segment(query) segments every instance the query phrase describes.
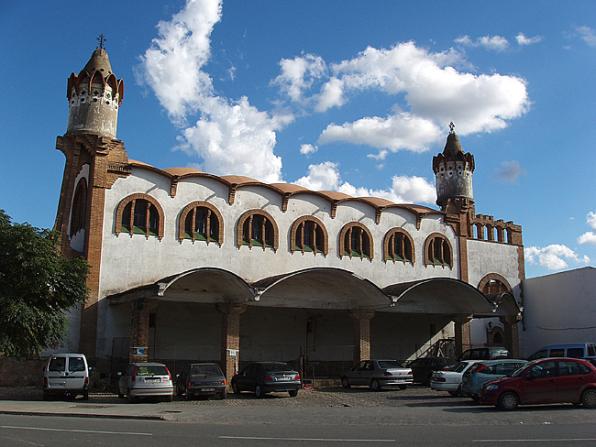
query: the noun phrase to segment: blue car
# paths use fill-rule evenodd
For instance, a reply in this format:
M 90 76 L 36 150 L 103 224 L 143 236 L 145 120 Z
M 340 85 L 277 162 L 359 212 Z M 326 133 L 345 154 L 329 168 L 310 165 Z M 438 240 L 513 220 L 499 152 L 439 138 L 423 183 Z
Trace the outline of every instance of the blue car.
M 476 401 L 479 397 L 483 384 L 511 374 L 528 363 L 528 361 L 516 359 L 501 359 L 497 360 L 488 360 L 480 362 L 474 365 L 465 372 L 462 379 L 461 392 L 464 396 L 472 397 Z

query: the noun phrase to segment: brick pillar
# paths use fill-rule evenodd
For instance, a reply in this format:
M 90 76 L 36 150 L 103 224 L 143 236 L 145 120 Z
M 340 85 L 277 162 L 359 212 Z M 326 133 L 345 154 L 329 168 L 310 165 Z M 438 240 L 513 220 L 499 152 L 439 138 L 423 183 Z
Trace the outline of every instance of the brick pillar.
M 134 362 L 143 362 L 149 360 L 149 327 L 150 313 L 155 311 L 158 303 L 140 299 L 131 302 L 131 327 L 130 338 L 129 361 Z M 145 348 L 144 353 L 139 353 L 133 352 L 133 348 Z
M 505 344 L 507 348 L 510 352 L 512 357 L 517 358 L 519 355 L 519 337 L 517 324 L 518 322 L 516 317 L 501 317 L 500 320 L 503 323 L 504 327 Z
M 454 319 L 455 337 L 455 354 L 458 358 L 465 350 L 470 348 L 471 344 L 470 335 L 470 324 L 471 318 L 467 317 L 462 318 L 460 317 Z
M 353 359 L 355 363 L 364 360 L 370 359 L 371 355 L 370 321 L 374 316 L 374 311 L 368 310 L 356 310 L 351 312 L 354 324 L 354 348 Z
M 223 314 L 222 335 L 222 341 L 221 364 L 224 373 L 229 385 L 233 376 L 238 370 L 240 350 L 240 315 L 245 312 L 248 307 L 244 304 L 223 304 L 217 306 L 218 310 Z

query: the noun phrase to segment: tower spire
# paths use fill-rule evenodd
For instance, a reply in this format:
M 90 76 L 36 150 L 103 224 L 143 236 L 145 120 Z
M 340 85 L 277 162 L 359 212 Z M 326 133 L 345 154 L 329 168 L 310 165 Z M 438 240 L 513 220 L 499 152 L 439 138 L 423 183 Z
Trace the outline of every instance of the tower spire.
M 104 43 L 108 40 L 104 37 L 106 36 L 102 33 L 97 37 L 98 45 L 99 43 L 98 49 L 102 50 L 105 49 Z

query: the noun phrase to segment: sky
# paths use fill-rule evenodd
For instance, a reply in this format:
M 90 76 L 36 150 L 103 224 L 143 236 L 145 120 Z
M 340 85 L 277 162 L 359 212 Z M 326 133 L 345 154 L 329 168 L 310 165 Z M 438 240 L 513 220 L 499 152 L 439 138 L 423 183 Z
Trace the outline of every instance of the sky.
M 338 190 L 354 196 L 381 196 L 400 203 L 419 203 L 436 208 L 432 157 L 443 149 L 451 120 L 465 150 L 475 154 L 474 193 L 477 212 L 522 225 L 528 278 L 596 263 L 596 1 L 474 1 L 302 0 L 298 2 L 271 0 L 199 0 L 145 1 L 105 0 L 89 8 L 70 0 L 57 2 L 4 0 L 0 5 L 0 45 L 4 61 L 0 67 L 4 104 L 0 111 L 2 133 L 0 171 L 0 206 L 17 222 L 28 222 L 37 227 L 50 227 L 54 224 L 65 158 L 55 148 L 55 138 L 67 131 L 66 81 L 71 72 L 79 73 L 97 45 L 96 37 L 103 32 L 114 73 L 125 82 L 124 100 L 119 112 L 118 138 L 124 141 L 129 157 L 161 168 L 194 166 L 209 173 L 246 175 L 267 182 L 285 181 L 320 190 Z

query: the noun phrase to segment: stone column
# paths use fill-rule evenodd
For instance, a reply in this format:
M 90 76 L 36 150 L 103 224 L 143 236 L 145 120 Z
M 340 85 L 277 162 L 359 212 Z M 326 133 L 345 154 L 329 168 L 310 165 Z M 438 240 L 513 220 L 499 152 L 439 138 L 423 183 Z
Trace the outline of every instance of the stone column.
M 471 317 L 457 317 L 453 319 L 454 323 L 455 333 L 455 354 L 458 358 L 465 350 L 470 348 L 471 344 L 470 335 L 470 325 Z
M 238 370 L 240 345 L 240 315 L 245 312 L 247 308 L 247 304 L 236 304 L 228 303 L 219 305 L 216 308 L 223 314 L 222 331 L 222 340 L 221 365 L 229 385 L 233 376 Z
M 155 311 L 157 307 L 157 302 L 153 301 L 148 301 L 144 299 L 137 299 L 131 303 L 131 326 L 130 339 L 129 362 L 143 362 L 149 360 L 149 327 L 150 313 Z
M 513 358 L 517 358 L 519 355 L 519 339 L 517 323 L 518 323 L 516 316 L 508 316 L 506 317 L 500 317 L 500 321 L 503 323 L 504 327 L 505 344 L 507 348 L 510 352 Z
M 370 310 L 355 310 L 350 313 L 354 323 L 354 348 L 353 359 L 355 363 L 364 360 L 370 359 L 371 353 L 370 320 L 374 317 L 374 311 Z

